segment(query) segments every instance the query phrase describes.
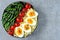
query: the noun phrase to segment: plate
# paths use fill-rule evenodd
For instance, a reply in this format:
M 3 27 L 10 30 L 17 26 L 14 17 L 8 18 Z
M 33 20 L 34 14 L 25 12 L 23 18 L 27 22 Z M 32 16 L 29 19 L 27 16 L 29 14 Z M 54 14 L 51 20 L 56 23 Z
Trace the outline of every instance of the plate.
M 38 13 L 30 3 L 26 2 L 18 1 L 19 2 L 14 2 L 8 5 L 5 9 L 2 16 L 2 23 L 4 28 L 8 34 L 15 37 L 24 38 L 31 34 L 32 34 L 32 31 L 33 33 L 36 28 L 38 24 L 37 25 L 38 21 Z

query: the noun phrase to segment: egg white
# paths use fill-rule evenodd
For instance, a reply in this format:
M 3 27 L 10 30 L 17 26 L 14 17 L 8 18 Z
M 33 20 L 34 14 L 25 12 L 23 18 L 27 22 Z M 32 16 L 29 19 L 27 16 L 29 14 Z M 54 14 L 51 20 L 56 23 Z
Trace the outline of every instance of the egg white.
M 30 8 L 27 12 L 26 14 L 29 18 L 30 17 L 34 18 L 38 16 L 38 14 L 34 9 Z M 35 14 L 35 16 L 30 16 L 29 14 L 30 12 L 34 12 Z
M 23 27 L 24 32 L 29 33 L 31 32 L 31 27 L 28 23 L 29 26 L 29 29 L 27 30 L 25 30 L 24 25 L 28 24 L 27 23 L 23 23 L 25 24 L 22 24 L 22 29 Z
M 22 29 L 22 27 L 16 27 L 14 33 L 15 35 L 13 36 L 19 37 L 23 37 L 24 35 L 24 31 L 22 30 L 22 34 L 19 35 L 15 32 L 19 29 L 17 28 L 21 28 Z
M 34 21 L 36 20 L 30 17 L 27 17 L 24 21 L 30 25 L 34 25 L 32 26 L 36 25 L 36 22 L 38 21 Z M 26 20 L 30 19 L 34 22 L 32 24 L 28 23 L 28 21 Z

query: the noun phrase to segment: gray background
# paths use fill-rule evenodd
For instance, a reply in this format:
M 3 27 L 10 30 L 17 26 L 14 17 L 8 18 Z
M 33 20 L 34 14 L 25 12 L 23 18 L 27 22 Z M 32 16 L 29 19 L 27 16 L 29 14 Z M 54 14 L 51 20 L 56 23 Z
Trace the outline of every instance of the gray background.
M 21 38 L 16 38 L 11 36 L 7 34 L 2 25 L 1 18 L 2 18 L 2 14 L 4 10 L 6 7 L 7 6 L 11 3 L 16 1 L 20 1 L 18 0 L 0 0 L 0 40 L 60 40 L 60 0 L 21 0 L 24 1 L 31 3 L 38 12 L 39 14 L 39 15 L 38 19 L 39 17 L 38 22 L 38 27 L 35 31 L 35 32 L 31 33 L 33 34 L 31 35 L 30 36 L 26 38 L 23 38 L 19 39 Z

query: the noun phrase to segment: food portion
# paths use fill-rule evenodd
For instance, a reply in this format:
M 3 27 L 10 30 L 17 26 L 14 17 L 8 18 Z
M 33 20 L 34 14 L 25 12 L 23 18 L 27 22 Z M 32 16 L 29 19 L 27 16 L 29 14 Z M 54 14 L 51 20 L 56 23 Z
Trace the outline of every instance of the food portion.
M 38 14 L 35 10 L 34 11 L 31 7 L 27 13 L 27 16 L 30 17 L 34 18 L 38 16 Z
M 23 2 L 19 1 L 20 2 L 15 2 L 9 5 L 4 11 L 2 18 L 2 22 L 3 26 L 9 35 L 22 38 L 22 37 L 26 37 L 32 33 L 35 29 L 37 27 L 37 23 L 38 19 L 37 21 L 38 15 L 38 14 L 35 10 L 30 3 Z
M 24 36 L 24 32 L 22 28 L 23 27 L 16 27 L 14 32 L 14 36 L 19 37 L 23 37 Z

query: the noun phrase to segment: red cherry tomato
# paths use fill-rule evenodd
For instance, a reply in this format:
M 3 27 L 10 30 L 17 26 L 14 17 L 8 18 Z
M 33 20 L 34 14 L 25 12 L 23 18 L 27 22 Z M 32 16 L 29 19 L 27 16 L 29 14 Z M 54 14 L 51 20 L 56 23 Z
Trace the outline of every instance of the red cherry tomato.
M 24 14 L 26 13 L 23 12 L 19 13 L 20 18 L 21 17 L 24 17 L 26 15 Z
M 16 27 L 20 26 L 20 24 L 18 23 L 14 23 L 15 28 Z
M 22 11 L 25 12 L 27 11 L 27 8 L 23 8 Z
M 21 13 L 24 18 L 25 14 L 25 13 L 23 12 Z
M 11 30 L 13 30 L 14 32 L 15 26 L 11 26 L 10 29 Z
M 25 6 L 27 9 L 31 8 L 31 6 L 28 2 Z
M 13 35 L 14 31 L 9 30 L 9 31 L 6 32 L 10 35 Z
M 16 21 L 17 22 L 18 22 L 19 24 L 20 20 L 17 16 Z
M 19 18 L 17 18 L 16 21 L 18 23 L 23 22 L 23 18 L 21 17 Z
M 20 18 L 20 22 L 23 22 L 23 18 Z

